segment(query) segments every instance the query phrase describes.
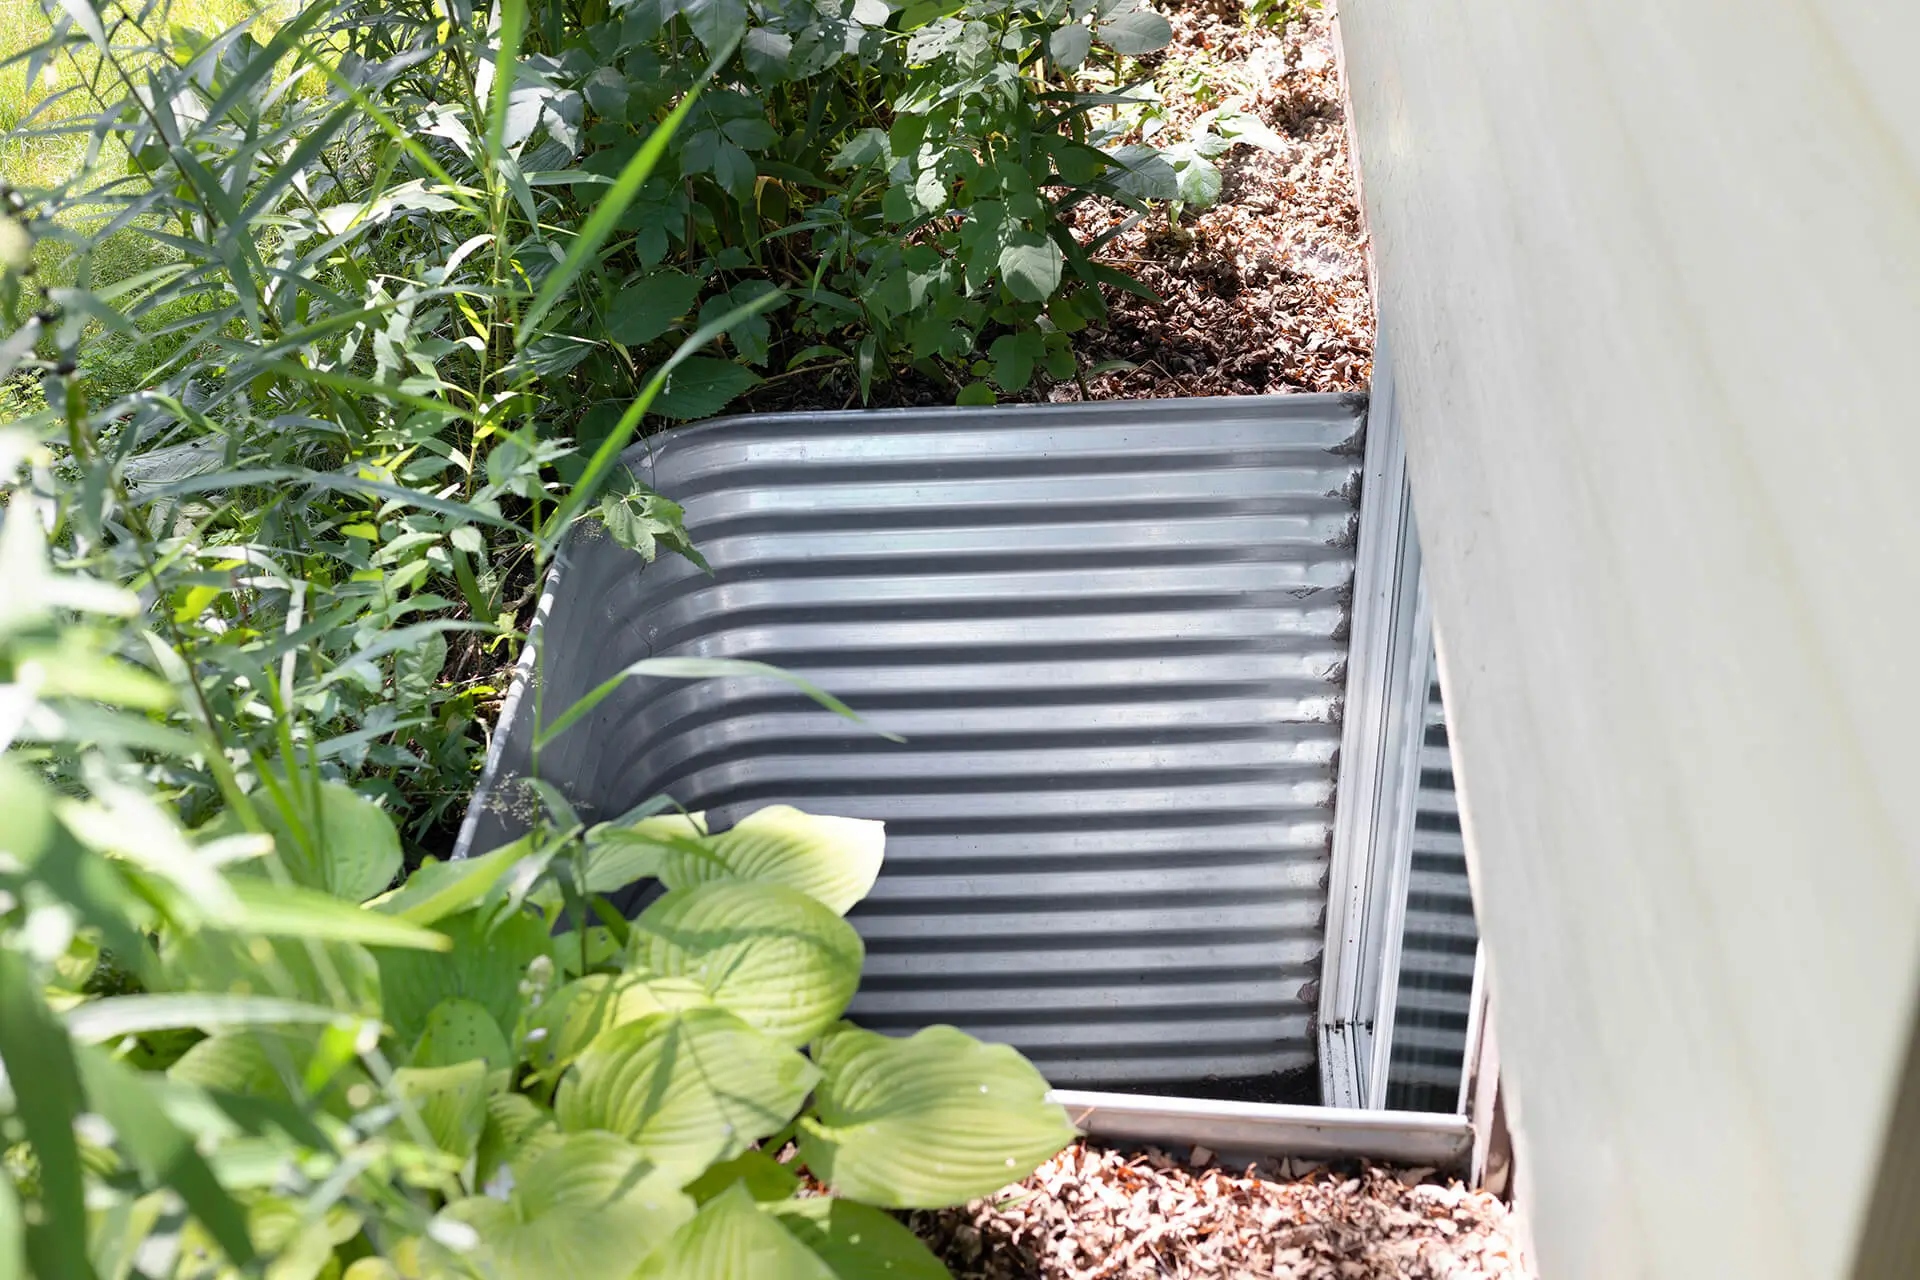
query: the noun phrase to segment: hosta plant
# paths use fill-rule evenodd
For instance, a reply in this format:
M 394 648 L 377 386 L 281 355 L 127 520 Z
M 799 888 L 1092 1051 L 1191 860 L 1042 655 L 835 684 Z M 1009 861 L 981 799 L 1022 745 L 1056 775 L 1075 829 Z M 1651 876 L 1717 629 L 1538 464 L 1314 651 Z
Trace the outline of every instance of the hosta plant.
M 899 1039 L 858 1028 L 841 1017 L 859 982 L 864 947 L 842 915 L 871 889 L 883 855 L 880 825 L 773 807 L 711 834 L 697 813 L 543 832 L 478 859 L 425 866 L 362 908 L 369 918 L 442 936 L 445 951 L 336 941 L 313 947 L 239 944 L 217 930 L 163 931 L 148 963 L 150 984 L 352 1015 L 214 1028 L 165 1067 L 169 1089 L 283 1106 L 308 1096 L 313 1140 L 362 1143 L 363 1173 L 281 1132 L 266 1150 L 301 1149 L 272 1186 L 236 1189 L 263 1252 L 301 1232 L 302 1274 L 372 1280 L 406 1277 L 793 1277 L 944 1276 L 942 1265 L 886 1210 L 954 1205 L 1017 1180 L 1071 1139 L 1074 1130 L 1035 1069 L 1015 1051 L 939 1026 Z M 380 877 L 394 841 L 379 812 L 347 790 L 322 791 L 329 837 L 301 874 L 352 898 Z M 364 1183 L 361 1204 L 399 1196 L 413 1215 L 344 1209 L 306 1215 L 287 1178 L 309 1195 L 329 1178 L 296 1175 L 303 1164 Z M 643 877 L 665 889 L 629 922 L 607 897 Z M 211 1241 L 192 1235 L 185 1251 L 220 1273 Z M 168 1047 L 133 1035 L 119 1049 L 151 1057 Z

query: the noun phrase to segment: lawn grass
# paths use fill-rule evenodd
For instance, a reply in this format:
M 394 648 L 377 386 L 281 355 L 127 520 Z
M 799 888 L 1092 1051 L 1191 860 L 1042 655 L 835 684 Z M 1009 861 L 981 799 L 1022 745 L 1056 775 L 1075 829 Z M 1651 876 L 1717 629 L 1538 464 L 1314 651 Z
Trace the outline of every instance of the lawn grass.
M 92 113 L 99 106 L 84 88 L 53 104 L 23 131 L 19 123 L 52 95 L 79 84 L 98 64 L 98 55 L 87 45 L 73 59 L 61 53 L 29 84 L 24 61 L 0 68 L 0 180 L 29 193 L 65 189 L 85 161 L 89 140 L 85 133 L 34 135 L 47 126 Z M 76 254 L 70 245 L 44 238 L 34 251 L 41 281 L 55 286 L 73 282 L 82 256 L 96 289 L 165 262 L 175 255 L 132 226 Z M 103 330 L 97 323 L 89 325 L 80 357 L 95 395 L 109 399 L 141 386 L 143 372 L 157 356 L 153 342 L 142 336 Z M 257 0 L 173 0 L 150 14 L 145 29 L 156 36 L 172 28 L 188 28 L 212 36 L 264 8 Z M 38 0 L 0 0 L 0 62 L 47 39 L 54 28 Z M 0 389 L 0 424 L 20 418 L 44 403 L 37 380 L 13 379 Z M 127 173 L 128 157 L 116 140 L 107 142 L 78 189 L 93 190 Z M 69 195 L 59 220 L 71 229 L 84 231 L 103 220 L 105 212 Z M 142 320 L 149 330 L 183 318 L 206 300 L 159 309 Z M 129 29 L 113 43 L 132 51 L 147 43 L 149 38 Z M 274 27 L 270 4 L 253 31 L 264 39 Z M 109 31 L 122 8 L 96 0 Z M 103 80 L 102 93 L 111 101 L 125 92 L 118 80 Z M 159 340 L 161 349 L 179 342 L 176 338 Z M 124 11 L 138 12 L 137 0 Z
M 75 85 L 79 73 L 73 61 L 60 55 L 29 85 L 24 61 L 0 69 L 0 180 L 27 190 L 55 188 L 71 175 L 86 153 L 85 136 L 19 137 L 18 123 L 52 94 Z M 257 10 L 253 0 L 173 0 L 171 6 L 157 10 L 152 21 L 161 26 L 182 26 L 214 35 Z M 48 38 L 53 26 L 38 0 L 0 0 L 0 62 Z M 32 123 L 35 129 L 95 109 L 84 90 L 57 104 Z M 97 177 L 109 177 L 124 165 L 124 155 L 112 152 L 103 154 Z M 94 59 L 91 50 L 81 55 L 81 62 L 90 68 Z M 111 10 L 103 16 L 110 27 L 113 15 Z

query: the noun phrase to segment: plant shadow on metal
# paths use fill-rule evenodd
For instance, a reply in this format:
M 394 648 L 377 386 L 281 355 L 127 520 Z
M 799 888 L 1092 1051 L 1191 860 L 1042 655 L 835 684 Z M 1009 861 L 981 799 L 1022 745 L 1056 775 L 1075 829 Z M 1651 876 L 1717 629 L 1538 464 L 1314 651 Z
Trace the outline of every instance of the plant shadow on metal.
M 1294 396 L 916 412 L 770 416 L 679 429 L 628 455 L 634 473 L 677 496 L 712 574 L 675 559 L 644 567 L 614 542 L 582 533 L 561 553 L 462 841 L 478 849 L 512 837 L 528 810 L 515 779 L 534 777 L 590 821 L 664 795 L 723 824 L 766 804 L 795 803 L 887 822 L 892 856 L 872 896 L 850 916 L 866 941 L 869 968 L 850 1015 L 867 1027 L 899 1032 L 942 1021 L 1023 1050 L 1055 1082 L 1214 1091 L 1225 1077 L 1241 1097 L 1279 1094 L 1315 1062 L 1311 1021 L 1324 929 L 1329 838 L 1364 401 L 1352 396 Z M 813 710 L 803 696 L 767 679 L 623 683 L 556 735 L 557 713 L 638 661 L 765 661 L 836 692 L 902 744 Z

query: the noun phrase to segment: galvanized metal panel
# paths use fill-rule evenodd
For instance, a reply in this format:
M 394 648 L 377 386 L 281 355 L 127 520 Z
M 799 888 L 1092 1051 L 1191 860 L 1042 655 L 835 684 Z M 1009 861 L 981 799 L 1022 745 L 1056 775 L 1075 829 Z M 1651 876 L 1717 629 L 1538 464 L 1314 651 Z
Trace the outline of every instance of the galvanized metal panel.
M 852 914 L 868 945 L 867 975 L 852 1013 L 879 1030 L 948 1022 L 1025 1050 L 1055 1082 L 1130 1084 L 1263 1076 L 1312 1066 L 1314 991 L 1323 943 L 1328 849 L 1364 402 L 1356 397 L 1292 396 L 985 409 L 765 416 L 680 428 L 629 454 L 635 474 L 681 503 L 712 576 L 670 556 L 649 567 L 605 538 L 576 538 L 559 560 L 533 646 L 540 672 L 512 702 L 462 845 L 482 851 L 516 830 L 508 777 L 533 771 L 530 729 L 627 664 L 650 655 L 749 658 L 799 671 L 907 741 L 899 746 L 828 714 L 774 680 L 632 681 L 540 754 L 537 771 L 590 815 L 610 816 L 661 792 L 724 823 L 770 802 L 887 821 L 888 862 L 872 897 Z
M 1293 1156 L 1322 1160 L 1369 1159 L 1464 1172 L 1472 1150 L 1473 1131 L 1466 1117 L 1380 1110 L 1225 1101 L 1055 1089 L 1049 1097 L 1066 1108 L 1075 1125 L 1088 1135 L 1111 1142 L 1179 1147 L 1204 1145 L 1225 1160 L 1267 1156 Z
M 1456 1108 L 1467 1035 L 1478 933 L 1468 877 L 1441 690 L 1437 678 L 1429 685 L 1412 840 L 1412 858 L 1388 1081 L 1389 1106 L 1402 1110 L 1451 1112 Z

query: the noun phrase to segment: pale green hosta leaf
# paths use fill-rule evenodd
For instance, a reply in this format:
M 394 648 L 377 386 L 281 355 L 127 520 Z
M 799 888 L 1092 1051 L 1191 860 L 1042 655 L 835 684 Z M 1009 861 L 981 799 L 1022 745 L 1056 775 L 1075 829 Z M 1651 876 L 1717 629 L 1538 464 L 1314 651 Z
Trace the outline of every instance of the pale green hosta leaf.
M 887 1280 L 952 1280 L 946 1267 L 909 1228 L 881 1209 L 836 1197 L 812 1197 L 804 1199 L 787 1199 L 763 1205 L 763 1209 L 828 1264 L 836 1276 L 846 1279 L 886 1276 Z
M 824 1074 L 811 1115 L 802 1118 L 801 1158 L 835 1193 L 893 1208 L 933 1208 L 959 1204 L 1019 1180 L 1074 1138 L 1075 1131 L 1063 1109 L 1044 1100 L 1047 1084 L 1029 1062 L 1009 1046 L 984 1044 L 951 1027 L 934 1026 L 901 1040 L 843 1024 L 824 1039 L 815 1055 Z
M 706 823 L 704 813 L 657 814 L 625 825 L 600 824 L 587 832 L 584 867 L 584 891 L 591 893 L 612 893 L 641 878 L 659 875 L 663 859 L 677 848 L 688 845 L 697 851 L 705 848 Z
M 473 1153 L 486 1116 L 487 1066 L 483 1060 L 476 1059 L 449 1066 L 399 1068 L 393 1072 L 393 1091 L 417 1111 L 423 1124 L 438 1147 L 462 1160 Z
M 807 1280 L 848 1280 L 835 1274 L 822 1259 L 758 1207 L 744 1186 L 737 1184 L 712 1200 L 636 1273 L 634 1280 Z
M 679 1190 L 680 1176 L 651 1165 L 642 1152 L 608 1132 L 572 1132 L 545 1149 L 518 1176 L 506 1200 L 478 1196 L 450 1204 L 443 1216 L 474 1228 L 480 1240 L 475 1259 L 497 1280 L 548 1280 L 628 1276 L 636 1265 L 694 1215 L 693 1202 Z
M 528 1029 L 522 1043 L 528 1065 L 543 1077 L 552 1078 L 578 1057 L 598 1035 L 612 1028 L 654 1014 L 710 1005 L 705 989 L 690 980 L 658 977 L 644 973 L 590 975 L 561 987 L 527 1019 Z
M 756 810 L 725 832 L 704 842 L 704 849 L 675 849 L 666 855 L 657 874 L 671 888 L 682 888 L 709 881 L 733 879 L 781 884 L 807 894 L 842 915 L 869 893 L 879 872 L 884 852 L 884 824 L 876 821 L 814 815 L 784 804 Z
M 591 1044 L 562 1083 L 556 1101 L 556 1115 L 563 1129 L 574 1131 L 601 1129 L 625 1136 L 658 1165 L 672 1169 L 682 1185 L 714 1162 L 738 1155 L 754 1141 L 779 1131 L 798 1110 L 819 1074 L 805 1057 L 757 1032 L 723 1009 L 699 1008 L 652 1016 L 605 1031 Z
M 651 973 L 694 979 L 720 1004 L 762 1032 L 790 1044 L 804 1044 L 833 1024 L 856 991 L 865 952 L 860 937 L 850 925 L 812 897 L 786 886 L 745 881 L 722 881 L 672 891 L 651 905 L 635 922 L 632 946 L 635 959 Z
M 559 1140 L 561 1135 L 552 1113 L 524 1094 L 512 1092 L 490 1094 L 485 1103 L 485 1116 L 477 1149 L 476 1170 L 481 1185 L 487 1185 L 503 1167 L 514 1165 L 524 1166 L 549 1145 Z
M 801 1179 L 794 1169 L 780 1163 L 763 1149 L 749 1149 L 730 1160 L 714 1165 L 684 1188 L 697 1203 L 704 1204 L 737 1183 L 743 1184 L 756 1201 L 782 1201 L 793 1195 L 801 1187 Z
M 443 1067 L 479 1059 L 491 1070 L 513 1065 L 513 1056 L 504 1033 L 484 1006 L 472 1000 L 452 998 L 440 1002 L 429 1011 L 423 1032 L 413 1050 L 412 1066 Z
M 248 1220 L 249 1234 L 258 1251 L 274 1260 L 264 1273 L 271 1280 L 319 1280 L 328 1274 L 335 1247 L 359 1235 L 364 1222 L 360 1214 L 338 1203 L 316 1216 L 307 1205 L 280 1194 L 255 1200 L 249 1207 Z M 181 1252 L 187 1258 L 203 1257 L 207 1242 L 197 1223 L 189 1221 L 181 1236 Z M 205 1276 L 206 1272 L 183 1267 L 179 1275 Z M 239 1273 L 217 1270 L 211 1274 L 222 1280 Z

